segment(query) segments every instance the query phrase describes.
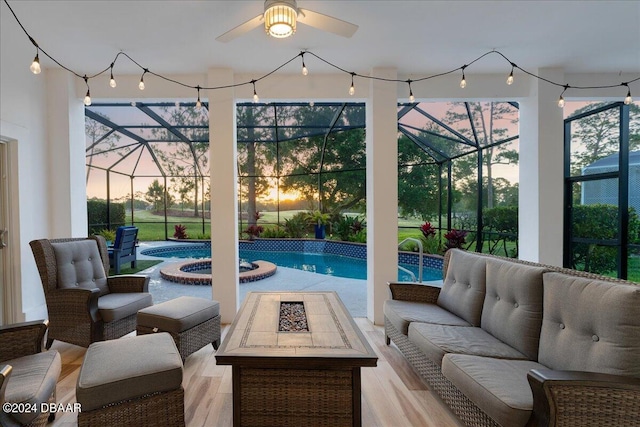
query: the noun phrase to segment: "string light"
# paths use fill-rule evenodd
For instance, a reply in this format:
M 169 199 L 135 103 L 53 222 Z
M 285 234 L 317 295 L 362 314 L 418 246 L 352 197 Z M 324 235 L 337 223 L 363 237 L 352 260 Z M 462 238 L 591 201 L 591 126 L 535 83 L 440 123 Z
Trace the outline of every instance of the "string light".
M 624 100 L 624 104 L 626 105 L 630 105 L 632 103 L 632 99 L 631 95 L 630 88 L 629 88 L 627 83 L 624 83 L 624 84 L 627 88 L 628 89 L 627 94 Z
M 409 100 L 412 104 L 415 100 L 415 98 L 412 91 L 411 84 L 412 80 L 408 79 L 407 81 L 409 88 Z
M 196 108 L 200 109 L 202 106 L 202 104 L 200 98 L 200 91 L 201 87 L 199 86 L 197 86 L 197 95 Z
M 569 88 L 578 90 L 597 89 L 607 89 L 622 86 L 626 86 L 628 90 L 623 102 L 628 105 L 633 102 L 631 95 L 629 84 L 640 81 L 640 76 L 627 82 L 613 85 L 587 86 L 573 86 L 565 85 L 546 79 L 519 67 L 503 54 L 495 49 L 479 56 L 467 64 L 453 70 L 420 78 L 412 81 L 425 81 L 453 73 L 458 70 L 462 70 L 462 78 L 460 82 L 460 88 L 466 88 L 466 82 L 465 69 L 476 62 L 491 54 L 497 54 L 507 61 L 512 66 L 511 71 L 507 79 L 507 84 L 511 85 L 514 81 L 513 76 L 514 69 L 518 68 L 526 74 L 534 78 L 564 89 L 558 101 L 560 107 L 564 106 L 563 94 Z M 254 91 L 254 103 L 259 101 L 255 87 L 255 82 L 267 77 L 279 70 L 300 56 L 302 57 L 302 73 L 307 76 L 308 72 L 304 59 L 304 54 L 307 53 L 339 71 L 351 74 L 351 85 L 348 93 L 353 96 L 355 92 L 354 78 L 357 74 L 344 69 L 311 52 L 305 50 L 256 80 L 248 81 L 231 85 L 233 88 L 253 83 Z M 80 74 L 67 67 L 43 50 L 27 31 L 7 1 L 4 1 L 22 30 L 36 49 L 36 55 L 30 67 L 31 71 L 35 74 L 42 73 L 39 61 L 39 51 L 63 69 L 73 74 L 77 77 L 84 78 Z M 110 87 L 116 87 L 116 83 L 113 77 L 113 68 L 120 55 L 124 56 L 144 71 L 138 84 L 140 90 L 144 90 L 144 76 L 149 70 L 141 65 L 125 52 L 120 51 L 108 68 L 90 76 L 83 76 L 92 79 L 110 70 Z M 156 76 L 167 81 L 186 87 L 195 89 L 198 88 L 156 73 L 151 73 Z M 404 80 L 389 79 L 372 76 L 359 76 L 372 80 L 381 80 L 389 82 L 409 82 Z M 203 89 L 212 90 L 224 89 L 231 87 L 227 85 L 218 87 L 199 87 Z M 410 83 L 410 99 L 414 99 L 411 88 Z
M 558 106 L 559 108 L 563 108 L 565 105 L 565 101 L 563 97 L 563 95 L 570 86 L 568 85 L 564 85 L 564 89 L 560 96 L 558 100 Z
M 35 73 L 36 75 L 41 73 L 41 68 L 39 60 L 39 51 L 38 49 L 35 57 L 30 67 L 30 69 L 34 75 Z
M 259 102 L 259 98 L 256 91 L 255 80 L 252 80 L 251 82 L 253 85 L 253 101 L 254 103 L 258 103 Z
M 144 90 L 145 89 L 144 76 L 148 71 L 149 70 L 145 68 L 140 80 L 139 84 L 138 86 L 140 90 Z
M 110 79 L 109 84 L 111 88 L 115 88 L 117 85 L 115 78 L 114 80 L 113 71 L 114 63 L 112 62 L 110 66 Z
M 92 102 L 91 103 L 90 90 L 88 83 L 88 77 L 85 75 L 83 78 L 87 86 L 87 90 L 86 95 L 84 99 L 84 105 L 86 106 L 90 106 Z
M 517 66 L 513 63 L 511 63 L 511 67 L 512 65 L 511 71 L 506 81 L 507 86 L 508 85 L 512 85 L 514 81 L 514 75 L 513 77 L 514 68 Z

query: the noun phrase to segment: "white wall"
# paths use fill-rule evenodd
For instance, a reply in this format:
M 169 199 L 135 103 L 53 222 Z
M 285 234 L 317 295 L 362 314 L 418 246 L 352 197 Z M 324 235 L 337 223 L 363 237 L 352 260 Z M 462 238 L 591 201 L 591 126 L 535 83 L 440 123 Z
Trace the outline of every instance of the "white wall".
M 46 118 L 46 87 L 44 73 L 37 76 L 29 72 L 29 67 L 35 55 L 35 51 L 24 37 L 17 37 L 15 32 L 8 35 L 5 31 L 17 25 L 10 13 L 1 13 L 2 35 L 0 42 L 0 135 L 13 141 L 14 155 L 12 166 L 12 174 L 9 178 L 14 189 L 10 209 L 18 213 L 13 217 L 10 231 L 12 235 L 15 283 L 10 284 L 20 290 L 14 301 L 19 307 L 13 321 L 46 317 L 46 309 L 41 284 L 28 242 L 33 239 L 46 236 L 50 233 L 49 220 L 47 213 L 50 205 L 49 190 L 49 165 L 47 145 Z

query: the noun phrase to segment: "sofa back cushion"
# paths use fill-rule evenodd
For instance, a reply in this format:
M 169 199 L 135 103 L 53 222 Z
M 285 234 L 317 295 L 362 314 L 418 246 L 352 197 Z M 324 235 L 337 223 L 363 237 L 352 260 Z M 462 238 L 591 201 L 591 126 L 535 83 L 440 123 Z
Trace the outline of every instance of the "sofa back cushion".
M 451 249 L 450 258 L 442 289 L 437 300 L 437 304 L 467 321 L 473 326 L 480 326 L 483 302 L 485 294 L 486 274 L 486 257 L 476 254 L 456 249 Z
M 543 273 L 548 270 L 543 267 L 537 267 L 499 259 L 487 258 L 486 263 L 486 290 L 481 321 L 481 327 L 495 337 L 526 355 L 531 360 L 536 361 L 538 356 L 538 347 L 542 322 L 543 298 Z
M 100 296 L 109 293 L 105 271 L 96 241 L 91 239 L 56 243 L 51 243 L 56 257 L 58 288 L 63 288 L 78 287 L 91 289 L 96 288 L 100 289 Z
M 640 306 L 640 286 L 629 284 L 582 278 L 561 273 L 545 273 L 543 277 L 544 293 L 543 321 L 540 341 L 539 362 L 553 369 L 585 371 L 640 377 Z

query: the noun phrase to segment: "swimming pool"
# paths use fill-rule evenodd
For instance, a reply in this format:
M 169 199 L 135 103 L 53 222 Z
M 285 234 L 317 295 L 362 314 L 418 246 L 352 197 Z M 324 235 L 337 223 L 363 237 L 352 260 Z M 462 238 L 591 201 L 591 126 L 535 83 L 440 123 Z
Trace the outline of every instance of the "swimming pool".
M 240 261 L 253 262 L 260 260 L 268 261 L 280 267 L 294 268 L 299 270 L 340 277 L 364 280 L 367 278 L 367 263 L 365 259 L 323 252 L 275 251 L 240 249 L 239 253 Z M 211 250 L 208 245 L 196 244 L 177 246 L 167 246 L 144 250 L 140 253 L 146 255 L 167 258 L 211 258 Z M 439 280 L 443 277 L 440 269 L 425 267 L 423 271 L 423 281 Z M 398 281 L 412 281 L 413 277 L 399 269 Z M 418 266 L 400 262 L 401 266 L 411 271 L 418 277 Z

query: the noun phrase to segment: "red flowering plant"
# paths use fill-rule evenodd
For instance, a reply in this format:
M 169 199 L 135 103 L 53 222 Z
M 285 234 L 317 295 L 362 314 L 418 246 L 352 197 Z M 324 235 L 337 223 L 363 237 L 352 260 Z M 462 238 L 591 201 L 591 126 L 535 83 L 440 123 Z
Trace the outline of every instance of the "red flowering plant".
M 259 237 L 260 235 L 264 230 L 264 228 L 260 225 L 251 225 L 243 232 L 245 233 L 249 236 L 249 240 L 253 240 L 255 238 Z
M 430 222 L 425 222 L 420 228 L 422 235 L 421 242 L 422 240 L 423 248 L 425 253 L 435 254 L 439 254 L 441 245 L 440 239 L 437 235 L 436 228 L 432 226 Z
M 176 224 L 174 227 L 174 233 L 173 237 L 177 239 L 188 239 L 188 236 L 186 230 L 186 226 L 180 224 Z
M 466 237 L 468 233 L 467 231 L 461 230 L 452 229 L 447 233 L 444 236 L 446 240 L 445 245 L 446 249 L 444 250 L 446 251 L 453 248 L 457 248 L 461 249 L 462 245 L 466 243 Z

